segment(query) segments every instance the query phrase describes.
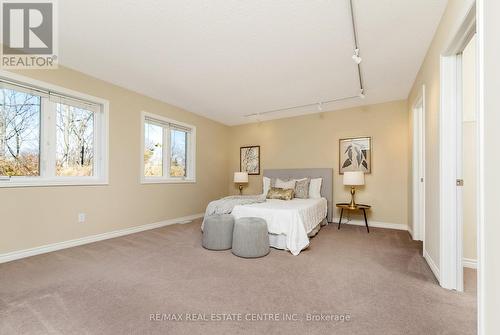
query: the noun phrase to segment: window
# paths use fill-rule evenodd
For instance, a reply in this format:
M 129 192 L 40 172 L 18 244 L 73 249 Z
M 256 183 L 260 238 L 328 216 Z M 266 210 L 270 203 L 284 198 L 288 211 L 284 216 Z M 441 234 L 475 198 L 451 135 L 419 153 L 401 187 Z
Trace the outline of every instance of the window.
M 145 125 L 145 130 L 144 167 L 144 175 L 148 177 L 154 176 L 159 177 L 163 176 L 163 135 L 164 129 L 160 126 L 146 122 Z
M 40 176 L 40 134 L 41 98 L 35 95 L 8 88 L 0 88 L 0 176 Z
M 99 184 L 107 183 L 107 102 L 63 89 L 54 87 L 48 88 L 45 84 L 10 74 L 6 78 L 3 73 L 0 79 L 0 187 L 59 185 Z
M 94 160 L 94 112 L 85 109 L 72 106 L 67 104 L 56 103 L 56 176 L 93 176 Z
M 189 125 L 159 116 L 143 112 L 142 117 L 143 143 L 142 147 L 141 164 L 142 175 L 141 182 L 146 183 L 195 182 L 195 140 L 196 130 L 194 126 Z
M 170 161 L 170 177 L 187 177 L 186 164 L 187 142 L 188 132 L 183 130 L 171 129 L 170 133 L 171 137 L 171 145 L 170 150 L 171 154 Z

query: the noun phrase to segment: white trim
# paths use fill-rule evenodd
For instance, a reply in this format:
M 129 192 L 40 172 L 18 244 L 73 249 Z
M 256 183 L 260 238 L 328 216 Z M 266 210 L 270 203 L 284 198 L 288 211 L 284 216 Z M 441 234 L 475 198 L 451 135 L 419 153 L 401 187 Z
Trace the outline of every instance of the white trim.
M 182 224 L 187 223 L 204 216 L 204 213 L 196 214 L 178 218 L 166 220 L 154 223 L 128 228 L 95 235 L 92 235 L 81 238 L 55 243 L 27 249 L 0 254 L 0 263 L 3 263 L 23 258 L 73 247 L 113 238 L 136 233 L 144 231 L 158 228 L 174 224 Z
M 25 187 L 62 186 L 109 185 L 109 101 L 104 99 L 65 88 L 6 71 L 0 70 L 0 77 L 10 80 L 14 82 L 41 89 L 64 96 L 94 103 L 101 107 L 101 111 L 96 114 L 94 131 L 95 153 L 94 169 L 96 176 L 88 177 L 74 177 L 56 176 L 52 175 L 55 169 L 52 155 L 55 149 L 55 126 L 48 124 L 49 117 L 55 117 L 47 110 L 50 110 L 49 105 L 54 103 L 47 97 L 42 97 L 42 102 L 40 134 L 40 141 L 45 140 L 49 140 L 50 144 L 40 142 L 40 176 L 36 177 L 19 177 L 3 178 L 0 182 L 0 188 Z M 53 138 L 46 138 L 41 136 L 51 134 Z M 47 149 L 51 151 L 49 155 Z M 36 91 L 32 94 L 38 94 Z
M 408 229 L 407 230 L 410 235 L 411 236 L 413 240 L 417 240 L 414 238 L 413 229 L 412 231 L 411 225 L 408 225 Z
M 408 231 L 408 227 L 406 224 L 392 223 L 384 222 L 372 221 L 368 220 L 368 225 L 371 229 L 371 227 L 377 228 L 394 229 L 399 230 Z M 364 220 L 360 220 L 346 219 L 346 221 L 342 221 L 341 226 L 345 224 L 352 225 L 361 226 L 365 226 L 365 222 Z M 339 217 L 333 219 L 335 221 L 329 224 L 337 224 L 338 226 Z
M 11 72 L 0 70 L 0 76 L 17 82 L 28 84 L 35 87 L 39 87 L 44 89 L 62 94 L 67 96 L 76 98 L 103 105 L 110 102 L 108 100 L 90 95 L 59 86 L 48 83 L 28 77 L 24 76 Z
M 141 177 L 140 183 L 143 184 L 183 184 L 196 183 L 196 179 L 182 178 L 175 178 L 155 177 Z
M 486 271 L 485 262 L 485 237 L 484 233 L 485 229 L 485 208 L 484 204 L 485 192 L 485 180 L 484 176 L 485 158 L 485 153 L 484 149 L 485 145 L 484 133 L 485 105 L 485 75 L 484 52 L 484 37 L 485 33 L 484 18 L 484 0 L 476 0 L 476 29 L 477 33 L 476 38 L 477 98 L 476 105 L 477 115 L 476 113 L 477 149 L 478 154 L 477 163 L 477 197 L 476 201 L 477 211 L 477 270 L 477 313 L 478 335 L 486 335 L 485 318 L 484 314 L 486 310 L 485 298 L 486 296 L 484 271 Z M 491 34 L 495 32 L 488 32 Z
M 41 187 L 64 186 L 90 186 L 109 185 L 109 181 L 102 178 L 84 177 L 66 177 L 50 178 L 28 177 L 12 177 L 9 182 L 8 180 L 0 182 L 0 188 L 6 188 L 29 187 Z M 16 178 L 20 178 L 17 182 Z
M 456 111 L 456 139 L 456 171 L 455 184 L 457 179 L 463 180 L 463 95 L 463 61 L 462 54 L 458 54 L 456 57 L 457 63 L 456 73 L 457 77 L 457 85 L 456 90 L 457 94 Z M 456 225 L 457 229 L 456 236 L 457 244 L 456 249 L 457 259 L 458 259 L 455 271 L 456 273 L 456 290 L 460 292 L 464 292 L 464 284 L 462 260 L 463 254 L 463 228 L 464 216 L 463 191 L 463 187 L 457 185 L 456 190 L 456 208 L 457 212 L 456 217 Z
M 141 126 L 140 134 L 141 138 L 140 141 L 141 145 L 140 152 L 140 170 L 139 183 L 144 184 L 159 184 L 196 183 L 196 126 L 174 120 L 163 116 L 142 111 L 140 114 Z M 144 125 L 147 118 L 157 120 L 163 123 L 177 125 L 186 128 L 190 130 L 187 137 L 187 150 L 186 155 L 187 167 L 187 177 L 171 177 L 167 176 L 155 177 L 144 177 Z M 170 172 L 170 136 L 166 136 L 168 145 L 164 145 L 163 150 L 163 174 Z M 164 130 L 164 138 L 166 132 Z
M 424 250 L 423 255 L 424 258 L 428 264 L 430 268 L 439 283 L 441 281 L 440 278 L 440 271 L 439 269 L 432 258 L 427 252 L 428 251 Z
M 460 177 L 459 154 L 461 137 L 458 128 L 462 113 L 461 106 L 462 95 L 461 88 L 461 53 L 475 30 L 475 8 L 473 4 L 463 16 L 462 20 L 446 49 L 445 53 L 441 56 L 439 132 L 439 158 L 439 178 L 440 188 L 439 192 L 440 206 L 440 242 L 439 246 L 440 270 L 440 285 L 445 288 L 463 291 L 463 276 L 462 257 L 463 247 L 461 211 L 459 211 L 461 193 L 457 189 L 456 180 Z
M 462 260 L 462 264 L 464 268 L 478 269 L 477 268 L 477 261 L 476 259 L 464 258 Z
M 476 7 L 474 3 L 476 1 L 470 1 L 471 5 L 463 17 L 461 24 L 455 32 L 452 39 L 447 43 L 447 47 L 443 55 L 447 56 L 456 54 L 463 51 L 472 38 L 476 31 Z

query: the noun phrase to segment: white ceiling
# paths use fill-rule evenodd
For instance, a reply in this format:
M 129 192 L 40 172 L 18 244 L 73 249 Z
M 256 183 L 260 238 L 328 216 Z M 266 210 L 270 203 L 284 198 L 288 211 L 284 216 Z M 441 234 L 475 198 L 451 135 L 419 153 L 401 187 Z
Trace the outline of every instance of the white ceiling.
M 59 0 L 59 51 L 61 64 L 121 86 L 178 106 L 203 116 L 231 125 L 254 122 L 256 118 L 243 116 L 281 108 L 318 102 L 358 94 L 359 88 L 356 66 L 351 58 L 354 44 L 348 4 L 348 0 L 157 0 L 139 1 L 129 0 Z M 366 99 L 355 99 L 323 105 L 324 111 L 406 98 L 433 36 L 447 1 L 441 0 L 354 0 L 354 4 L 365 87 Z M 258 116 L 262 120 L 318 112 L 317 106 Z

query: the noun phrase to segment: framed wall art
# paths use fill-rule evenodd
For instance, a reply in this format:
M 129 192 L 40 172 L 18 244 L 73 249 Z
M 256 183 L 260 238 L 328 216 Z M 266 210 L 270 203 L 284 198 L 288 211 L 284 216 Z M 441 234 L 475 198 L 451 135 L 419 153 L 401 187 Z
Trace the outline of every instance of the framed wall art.
M 366 173 L 371 173 L 372 148 L 371 137 L 358 137 L 354 138 L 339 139 L 339 173 L 342 174 L 346 171 L 362 171 Z
M 260 175 L 260 146 L 247 146 L 243 147 L 240 147 L 240 172 L 246 172 L 250 175 Z

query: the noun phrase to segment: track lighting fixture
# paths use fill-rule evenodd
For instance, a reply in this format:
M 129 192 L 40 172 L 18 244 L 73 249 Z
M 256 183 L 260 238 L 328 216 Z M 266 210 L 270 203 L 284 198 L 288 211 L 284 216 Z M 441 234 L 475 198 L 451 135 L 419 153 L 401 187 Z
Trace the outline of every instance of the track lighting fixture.
M 353 51 L 352 60 L 356 65 L 357 71 L 357 75 L 360 89 L 359 93 L 352 96 L 346 96 L 324 100 L 320 102 L 313 102 L 300 105 L 284 107 L 271 110 L 264 111 L 259 113 L 253 113 L 244 116 L 256 118 L 259 122 L 259 118 L 264 115 L 272 114 L 280 112 L 284 112 L 295 109 L 304 108 L 314 108 L 316 107 L 319 112 L 323 112 L 323 104 L 328 104 L 336 102 L 345 101 L 353 99 L 365 99 L 364 87 L 362 73 L 361 64 L 363 60 L 360 55 L 360 51 L 357 34 L 355 15 L 353 5 L 353 0 L 347 0 L 349 5 L 353 36 Z
M 355 49 L 354 52 L 353 56 L 352 57 L 353 61 L 357 64 L 360 64 L 362 62 L 362 58 L 359 55 L 359 49 Z

